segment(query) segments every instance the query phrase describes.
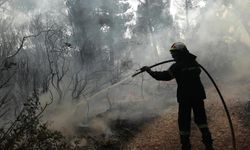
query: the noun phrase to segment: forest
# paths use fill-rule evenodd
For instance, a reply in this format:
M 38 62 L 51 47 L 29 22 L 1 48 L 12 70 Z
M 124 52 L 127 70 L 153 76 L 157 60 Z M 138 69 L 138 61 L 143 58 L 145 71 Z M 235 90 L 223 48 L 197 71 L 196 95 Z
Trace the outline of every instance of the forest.
M 244 0 L 103 0 L 0 0 L 0 149 L 7 150 L 74 150 L 106 150 L 120 149 L 135 150 L 158 149 L 163 150 L 178 149 L 178 140 L 177 129 L 175 116 L 177 111 L 176 92 L 177 85 L 175 81 L 163 82 L 157 82 L 144 72 L 134 78 L 130 76 L 143 66 L 149 66 L 159 62 L 172 59 L 169 50 L 172 44 L 179 41 L 185 43 L 189 51 L 196 55 L 199 63 L 203 65 L 214 78 L 226 99 L 234 123 L 238 150 L 250 149 L 250 141 L 246 139 L 250 134 L 250 73 L 249 69 L 250 59 L 250 22 L 249 18 L 250 10 L 250 1 Z M 219 142 L 215 143 L 218 149 L 232 149 L 230 133 L 222 105 L 212 84 L 203 71 L 201 78 L 207 93 L 208 117 L 211 121 L 212 131 Z M 162 138 L 172 137 L 177 140 L 171 144 L 165 142 L 153 142 L 167 130 L 169 135 L 164 134 Z M 159 71 L 166 70 L 171 64 L 165 64 L 152 69 Z M 153 129 L 163 122 L 168 122 L 160 127 L 159 131 Z M 223 148 L 223 142 L 230 146 Z M 164 121 L 158 119 L 165 115 Z M 151 131 L 156 132 L 155 138 Z

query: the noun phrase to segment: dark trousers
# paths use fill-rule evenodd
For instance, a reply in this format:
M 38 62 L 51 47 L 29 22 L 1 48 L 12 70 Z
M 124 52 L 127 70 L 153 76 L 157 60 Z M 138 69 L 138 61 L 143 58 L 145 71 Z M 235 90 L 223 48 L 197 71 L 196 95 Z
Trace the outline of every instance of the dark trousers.
M 194 119 L 195 123 L 196 123 L 200 130 L 202 134 L 202 140 L 206 147 L 208 147 L 213 144 L 212 143 L 211 133 L 210 132 L 207 125 L 207 118 L 204 105 L 204 101 L 202 100 L 189 100 L 185 101 L 181 101 L 179 104 L 178 121 L 179 129 L 180 133 L 181 143 L 184 148 L 182 149 L 187 149 L 187 150 L 191 148 L 191 145 L 189 139 L 190 134 L 191 118 L 191 112 L 193 109 Z

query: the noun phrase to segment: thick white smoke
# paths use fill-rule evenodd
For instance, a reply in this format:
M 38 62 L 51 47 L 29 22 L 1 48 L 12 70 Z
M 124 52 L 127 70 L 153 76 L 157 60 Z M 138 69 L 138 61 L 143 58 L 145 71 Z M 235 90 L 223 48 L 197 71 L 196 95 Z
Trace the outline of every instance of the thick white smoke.
M 224 85 L 225 82 L 229 82 L 230 85 L 237 84 L 241 81 L 249 81 L 250 70 L 249 72 L 250 55 L 249 51 L 250 45 L 250 23 L 248 17 L 250 4 L 249 0 L 233 1 L 226 5 L 223 1 L 207 0 L 206 2 L 203 0 L 197 1 L 198 8 L 189 11 L 189 20 L 190 26 L 186 30 L 185 14 L 178 14 L 179 11 L 174 6 L 173 0 L 171 7 L 174 21 L 177 28 L 179 28 L 180 36 L 174 40 L 172 33 L 173 28 L 166 28 L 161 31 L 156 33 L 152 36 L 156 42 L 157 49 L 159 53 L 159 58 L 155 59 L 154 52 L 151 43 L 132 43 L 130 47 L 132 60 L 134 64 L 134 68 L 129 72 L 131 73 L 142 66 L 146 65 L 150 65 L 162 60 L 171 59 L 168 49 L 174 41 L 183 41 L 191 52 L 198 56 L 198 61 L 207 68 L 214 77 L 218 81 L 219 85 Z M 88 98 L 82 98 L 79 104 L 73 104 L 67 103 L 59 107 L 54 105 L 50 107 L 45 118 L 53 122 L 52 126 L 57 129 L 62 128 L 62 130 L 73 127 L 77 125 L 82 125 L 87 118 L 93 117 L 101 113 L 107 112 L 111 108 L 116 110 L 107 116 L 111 118 L 130 118 L 135 119 L 138 117 L 144 117 L 149 116 L 155 113 L 158 115 L 171 104 L 175 103 L 175 93 L 176 85 L 175 81 L 167 82 L 159 82 L 154 80 L 146 74 L 134 78 L 128 79 L 124 82 L 116 86 L 106 89 L 92 97 Z M 43 14 L 49 14 L 53 16 L 55 20 L 62 23 L 67 20 L 67 12 L 64 0 L 43 0 L 39 1 L 35 0 L 24 0 L 20 1 L 14 1 L 5 7 L 10 10 L 1 10 L 7 16 L 14 17 L 15 23 L 20 26 L 30 21 L 34 15 Z M 107 131 L 106 122 L 96 121 L 91 122 L 98 125 L 92 125 L 95 127 Z M 168 68 L 170 64 L 155 68 L 157 70 L 163 70 Z M 130 4 L 134 4 L 134 12 L 138 4 L 132 0 Z M 141 35 L 142 40 L 149 35 Z M 241 90 L 232 88 L 227 91 Z M 45 96 L 41 98 L 47 100 L 49 96 Z M 79 18 L 72 19 L 81 19 L 81 15 Z M 205 81 L 204 75 L 202 78 Z M 184 19 L 181 21 L 177 19 Z M 129 75 L 128 73 L 124 78 Z

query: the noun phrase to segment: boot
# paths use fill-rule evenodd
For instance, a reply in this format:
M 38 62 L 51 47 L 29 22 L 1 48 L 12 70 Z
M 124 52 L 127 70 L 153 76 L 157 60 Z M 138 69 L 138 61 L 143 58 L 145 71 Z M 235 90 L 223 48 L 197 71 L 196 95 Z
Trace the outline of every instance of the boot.
M 189 138 L 189 135 L 181 135 L 180 138 L 182 146 L 182 150 L 191 150 L 191 146 Z
M 213 141 L 211 135 L 211 134 L 208 128 L 204 128 L 200 129 L 200 130 L 202 134 L 202 141 L 205 146 L 205 149 L 208 150 L 214 150 L 213 145 Z

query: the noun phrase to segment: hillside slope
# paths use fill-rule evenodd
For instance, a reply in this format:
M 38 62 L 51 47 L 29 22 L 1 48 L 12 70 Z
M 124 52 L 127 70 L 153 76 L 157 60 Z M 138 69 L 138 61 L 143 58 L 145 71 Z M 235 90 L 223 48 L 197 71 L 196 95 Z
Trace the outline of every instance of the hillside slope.
M 151 123 L 144 126 L 141 132 L 134 137 L 125 148 L 127 150 L 176 150 L 180 149 L 178 130 L 177 121 L 177 105 L 172 107 L 163 115 Z M 210 101 L 206 101 L 206 107 L 208 118 L 209 125 L 214 141 L 214 146 L 216 150 L 228 150 L 232 149 L 231 135 L 227 119 L 222 106 L 220 102 L 212 100 L 208 100 Z M 247 102 L 238 101 L 234 100 L 227 100 L 227 104 L 228 104 L 234 126 L 236 137 L 238 150 L 250 150 L 250 130 L 249 119 L 249 115 L 247 118 L 247 112 L 246 108 L 247 106 Z M 196 126 L 192 121 L 191 135 L 191 139 L 192 145 L 194 150 L 200 150 L 204 149 L 201 142 L 200 133 Z

